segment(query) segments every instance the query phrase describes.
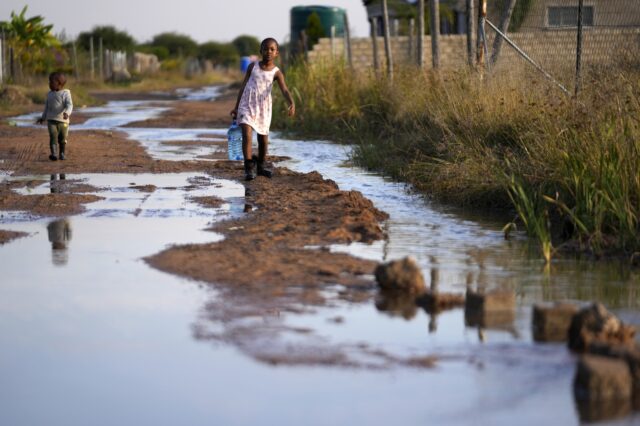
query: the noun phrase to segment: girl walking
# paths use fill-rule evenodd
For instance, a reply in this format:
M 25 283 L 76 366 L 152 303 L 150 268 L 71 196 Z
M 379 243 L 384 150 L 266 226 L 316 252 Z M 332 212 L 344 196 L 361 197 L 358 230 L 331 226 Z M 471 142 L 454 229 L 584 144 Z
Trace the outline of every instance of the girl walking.
M 268 146 L 268 136 L 272 113 L 272 100 L 271 93 L 273 82 L 277 82 L 284 97 L 289 104 L 288 111 L 288 116 L 295 116 L 295 105 L 292 97 L 286 85 L 284 75 L 274 63 L 275 58 L 279 56 L 279 47 L 277 41 L 272 38 L 267 38 L 262 41 L 260 49 L 262 60 L 249 65 L 241 88 L 239 92 L 235 108 L 231 111 L 231 115 L 237 119 L 242 131 L 245 180 L 253 180 L 258 175 L 271 178 L 273 172 L 265 168 L 265 163 Z M 252 156 L 252 130 L 257 132 L 258 146 L 258 157 Z

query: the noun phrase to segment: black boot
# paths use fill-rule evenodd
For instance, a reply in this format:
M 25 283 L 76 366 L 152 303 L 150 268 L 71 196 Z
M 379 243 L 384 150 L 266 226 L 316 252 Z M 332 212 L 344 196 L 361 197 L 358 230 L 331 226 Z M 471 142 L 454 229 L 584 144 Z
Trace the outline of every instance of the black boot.
M 257 156 L 253 156 L 253 160 L 256 162 L 257 166 L 257 175 L 262 176 L 269 178 L 273 177 L 273 172 L 270 170 L 265 168 L 265 163 L 264 161 L 260 161 Z
M 64 143 L 59 145 L 59 159 L 61 160 L 65 160 L 65 151 L 66 143 Z
M 256 178 L 256 164 L 253 158 L 250 160 L 245 160 L 244 162 L 245 180 L 248 181 L 252 180 Z

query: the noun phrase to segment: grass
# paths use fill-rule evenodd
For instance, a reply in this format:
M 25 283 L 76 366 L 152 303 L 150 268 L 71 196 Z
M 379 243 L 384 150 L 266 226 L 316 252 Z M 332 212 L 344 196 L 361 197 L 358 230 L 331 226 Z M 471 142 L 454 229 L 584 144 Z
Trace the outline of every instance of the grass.
M 461 206 L 515 211 L 529 233 L 539 241 L 546 260 L 558 249 L 585 251 L 598 255 L 614 254 L 631 256 L 640 250 L 640 102 L 640 60 L 595 70 L 585 76 L 581 97 L 577 101 L 569 98 L 534 73 L 516 78 L 509 74 L 495 75 L 480 82 L 475 74 L 464 71 L 435 75 L 412 69 L 398 70 L 394 83 L 367 73 L 355 74 L 340 64 L 298 65 L 287 70 L 287 82 L 297 101 L 297 116 L 293 121 L 275 112 L 274 124 L 303 136 L 327 138 L 356 144 L 355 161 L 363 166 L 407 182 L 435 198 Z M 275 111 L 282 109 L 282 99 L 276 98 Z

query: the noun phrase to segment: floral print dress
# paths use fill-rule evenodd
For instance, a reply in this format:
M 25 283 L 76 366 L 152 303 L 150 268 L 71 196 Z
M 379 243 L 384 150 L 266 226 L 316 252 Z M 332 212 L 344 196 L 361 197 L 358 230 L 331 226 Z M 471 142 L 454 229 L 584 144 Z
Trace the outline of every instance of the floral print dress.
M 249 79 L 247 82 L 238 107 L 238 122 L 241 124 L 247 124 L 253 128 L 258 134 L 264 135 L 268 135 L 272 114 L 272 99 L 271 92 L 273 85 L 275 75 L 279 68 L 275 66 L 272 70 L 266 71 L 261 69 L 259 62 L 255 62 Z

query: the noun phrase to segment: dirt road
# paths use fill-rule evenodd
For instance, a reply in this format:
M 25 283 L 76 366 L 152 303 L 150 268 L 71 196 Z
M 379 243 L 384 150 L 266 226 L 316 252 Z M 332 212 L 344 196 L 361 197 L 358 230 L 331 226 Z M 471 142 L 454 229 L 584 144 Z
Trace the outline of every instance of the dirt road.
M 373 298 L 374 285 L 372 274 L 376 263 L 322 249 L 330 244 L 357 241 L 368 243 L 385 237 L 379 224 L 388 216 L 356 191 L 341 191 L 334 182 L 325 179 L 318 173 L 301 174 L 275 166 L 272 180 L 261 176 L 250 182 L 244 182 L 246 194 L 246 214 L 238 219 L 219 222 L 211 230 L 225 235 L 223 242 L 173 247 L 146 259 L 150 265 L 163 271 L 188 277 L 212 284 L 233 294 L 240 291 L 244 299 L 243 305 L 264 311 L 264 301 L 279 311 L 294 310 L 299 304 L 322 305 L 325 301 L 323 286 L 343 286 L 338 297 L 349 300 Z M 203 172 L 217 178 L 241 180 L 243 176 L 242 163 L 226 161 L 220 153 L 216 161 L 166 161 L 153 159 L 140 144 L 117 132 L 73 130 L 73 124 L 83 122 L 88 116 L 80 110 L 73 116 L 67 161 L 48 161 L 48 138 L 46 129 L 0 125 L 0 156 L 2 172 L 25 176 L 90 173 L 162 173 L 192 171 Z M 19 210 L 39 216 L 64 216 L 82 213 L 87 203 L 96 201 L 95 188 L 72 180 L 65 182 L 65 190 L 40 195 L 19 193 L 14 190 L 43 182 L 36 179 L 0 182 L 0 211 Z M 131 124 L 137 127 L 209 128 L 226 126 L 236 95 L 230 93 L 215 102 L 162 101 L 169 109 L 161 117 Z M 0 243 L 6 243 L 20 234 L 0 231 Z M 237 316 L 238 312 L 228 311 L 225 315 Z M 203 204 L 217 201 L 202 199 Z

